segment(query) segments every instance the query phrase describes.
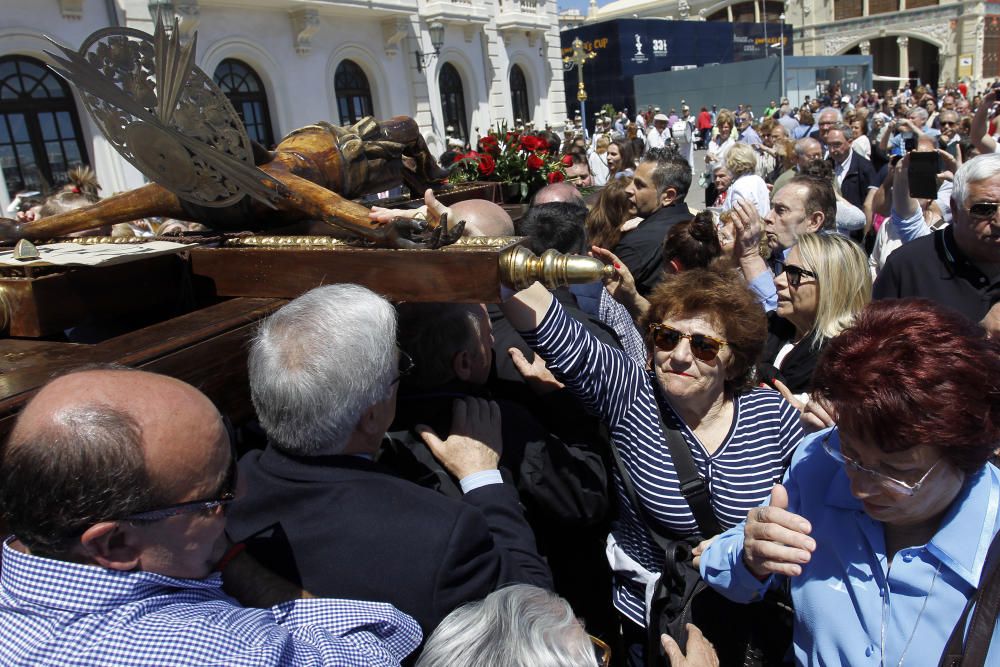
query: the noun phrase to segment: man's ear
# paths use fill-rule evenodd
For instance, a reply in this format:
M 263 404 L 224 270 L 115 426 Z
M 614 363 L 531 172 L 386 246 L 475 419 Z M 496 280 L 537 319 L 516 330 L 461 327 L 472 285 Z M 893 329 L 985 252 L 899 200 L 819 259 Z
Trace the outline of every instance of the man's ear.
M 97 523 L 85 530 L 79 540 L 79 546 L 75 551 L 79 552 L 86 561 L 108 569 L 124 571 L 135 570 L 139 565 L 141 550 L 131 526 L 115 521 L 107 521 Z
M 469 350 L 462 350 L 454 355 L 452 362 L 452 370 L 456 378 L 463 381 L 468 381 L 471 376 L 472 370 L 472 358 Z
M 669 205 L 673 203 L 678 197 L 678 191 L 672 187 L 667 187 L 664 191 L 660 196 L 660 204 L 664 207 Z
M 825 221 L 825 215 L 822 210 L 817 210 L 809 216 L 807 232 L 817 232 L 823 229 Z

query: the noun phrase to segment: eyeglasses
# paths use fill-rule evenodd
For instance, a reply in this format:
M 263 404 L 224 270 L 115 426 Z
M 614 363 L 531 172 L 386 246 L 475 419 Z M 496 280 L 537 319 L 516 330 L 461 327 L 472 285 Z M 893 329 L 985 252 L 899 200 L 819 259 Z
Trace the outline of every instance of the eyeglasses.
M 208 514 L 226 506 L 235 500 L 238 478 L 238 468 L 235 448 L 231 446 L 231 455 L 229 467 L 224 478 L 219 497 L 210 499 L 192 501 L 171 505 L 161 508 L 140 512 L 123 517 L 120 521 L 135 522 L 154 522 L 185 514 L 200 513 Z
M 956 126 L 958 123 L 954 121 L 947 121 L 941 120 L 939 124 L 943 127 L 952 126 Z
M 817 280 L 817 274 L 793 264 L 785 264 L 782 273 L 786 274 L 788 285 L 797 289 L 801 284 L 803 276 L 807 276 Z
M 979 202 L 971 205 L 968 210 L 971 216 L 980 219 L 991 219 L 995 217 L 1000 203 L 992 202 Z
M 611 656 L 611 650 L 608 644 L 593 635 L 588 635 L 593 647 L 595 658 L 595 665 L 598 667 L 609 667 Z
M 846 455 L 839 449 L 835 449 L 830 443 L 830 437 L 839 430 L 835 426 L 824 438 L 822 445 L 827 454 L 832 458 L 858 472 L 867 474 L 878 484 L 885 489 L 898 495 L 912 496 L 917 493 L 931 473 L 943 459 L 939 459 L 914 483 L 902 481 L 878 471 L 867 468 L 854 459 Z
M 689 339 L 692 355 L 699 360 L 707 362 L 714 361 L 723 347 L 728 346 L 727 342 L 700 333 L 690 334 L 684 333 L 665 324 L 650 324 L 649 328 L 652 335 L 654 345 L 661 350 L 668 352 L 674 350 L 683 338 Z
M 394 384 L 400 381 L 404 377 L 408 376 L 414 369 L 416 365 L 412 357 L 407 352 L 402 349 L 397 347 L 399 355 L 398 368 L 398 372 L 397 376 L 390 384 Z

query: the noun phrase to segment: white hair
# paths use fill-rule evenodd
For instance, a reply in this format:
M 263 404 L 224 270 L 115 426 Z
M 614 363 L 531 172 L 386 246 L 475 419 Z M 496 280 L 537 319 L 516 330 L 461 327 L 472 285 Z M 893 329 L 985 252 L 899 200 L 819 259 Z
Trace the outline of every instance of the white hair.
M 818 123 L 818 119 L 824 114 L 834 114 L 835 118 L 834 122 L 839 123 L 842 121 L 842 116 L 841 111 L 833 107 L 827 107 L 822 109 L 816 117 Z
M 522 584 L 507 587 L 492 593 L 483 600 L 469 603 L 451 612 L 430 636 L 416 667 L 593 667 L 595 660 L 593 647 L 570 606 L 564 599 L 540 588 Z
M 954 174 L 952 196 L 953 201 L 958 204 L 960 208 L 964 208 L 968 198 L 968 185 L 996 176 L 1000 173 L 1000 153 L 989 153 L 977 156 L 963 163 Z
M 263 322 L 251 344 L 248 366 L 252 400 L 261 424 L 274 446 L 295 454 L 335 454 L 342 450 L 366 410 L 386 397 L 398 367 L 396 347 L 396 311 L 389 302 L 366 288 L 351 284 L 338 284 L 315 288 L 284 306 Z

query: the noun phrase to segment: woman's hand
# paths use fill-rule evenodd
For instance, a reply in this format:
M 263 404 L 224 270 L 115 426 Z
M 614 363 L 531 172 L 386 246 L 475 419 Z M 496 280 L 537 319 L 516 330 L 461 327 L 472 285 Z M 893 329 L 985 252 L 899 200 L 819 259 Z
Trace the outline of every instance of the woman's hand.
M 800 421 L 805 435 L 836 425 L 836 417 L 834 409 L 824 399 L 810 397 L 807 401 L 803 402 L 780 381 L 776 379 L 772 381 L 775 387 L 794 408 L 800 411 Z
M 696 569 L 700 567 L 700 555 L 719 537 L 717 535 L 702 541 L 692 550 L 693 559 L 692 563 Z
M 608 250 L 597 246 L 592 246 L 590 255 L 602 261 L 607 265 L 611 265 L 615 269 L 614 276 L 604 280 L 604 285 L 610 296 L 627 307 L 634 302 L 638 295 L 634 279 L 629 269 L 615 254 Z
M 796 576 L 802 573 L 802 565 L 809 562 L 816 547 L 815 541 L 807 535 L 811 532 L 811 526 L 806 519 L 787 510 L 788 500 L 787 492 L 782 485 L 778 484 L 772 488 L 769 506 L 753 508 L 748 514 L 744 529 L 743 560 L 747 567 L 756 577 L 763 579 L 773 574 Z
M 561 389 L 566 386 L 557 380 L 553 374 L 549 371 L 545 362 L 538 354 L 534 354 L 534 362 L 529 362 L 520 349 L 511 346 L 507 352 L 518 371 L 536 395 L 541 396 Z

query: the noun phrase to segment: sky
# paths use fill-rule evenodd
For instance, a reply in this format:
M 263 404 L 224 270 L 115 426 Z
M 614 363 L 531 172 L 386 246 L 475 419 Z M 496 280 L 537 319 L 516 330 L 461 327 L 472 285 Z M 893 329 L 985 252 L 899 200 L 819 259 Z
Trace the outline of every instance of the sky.
M 558 8 L 560 12 L 567 9 L 576 9 L 585 15 L 589 4 L 589 0 L 558 0 Z M 611 0 L 598 0 L 598 6 L 604 6 Z

